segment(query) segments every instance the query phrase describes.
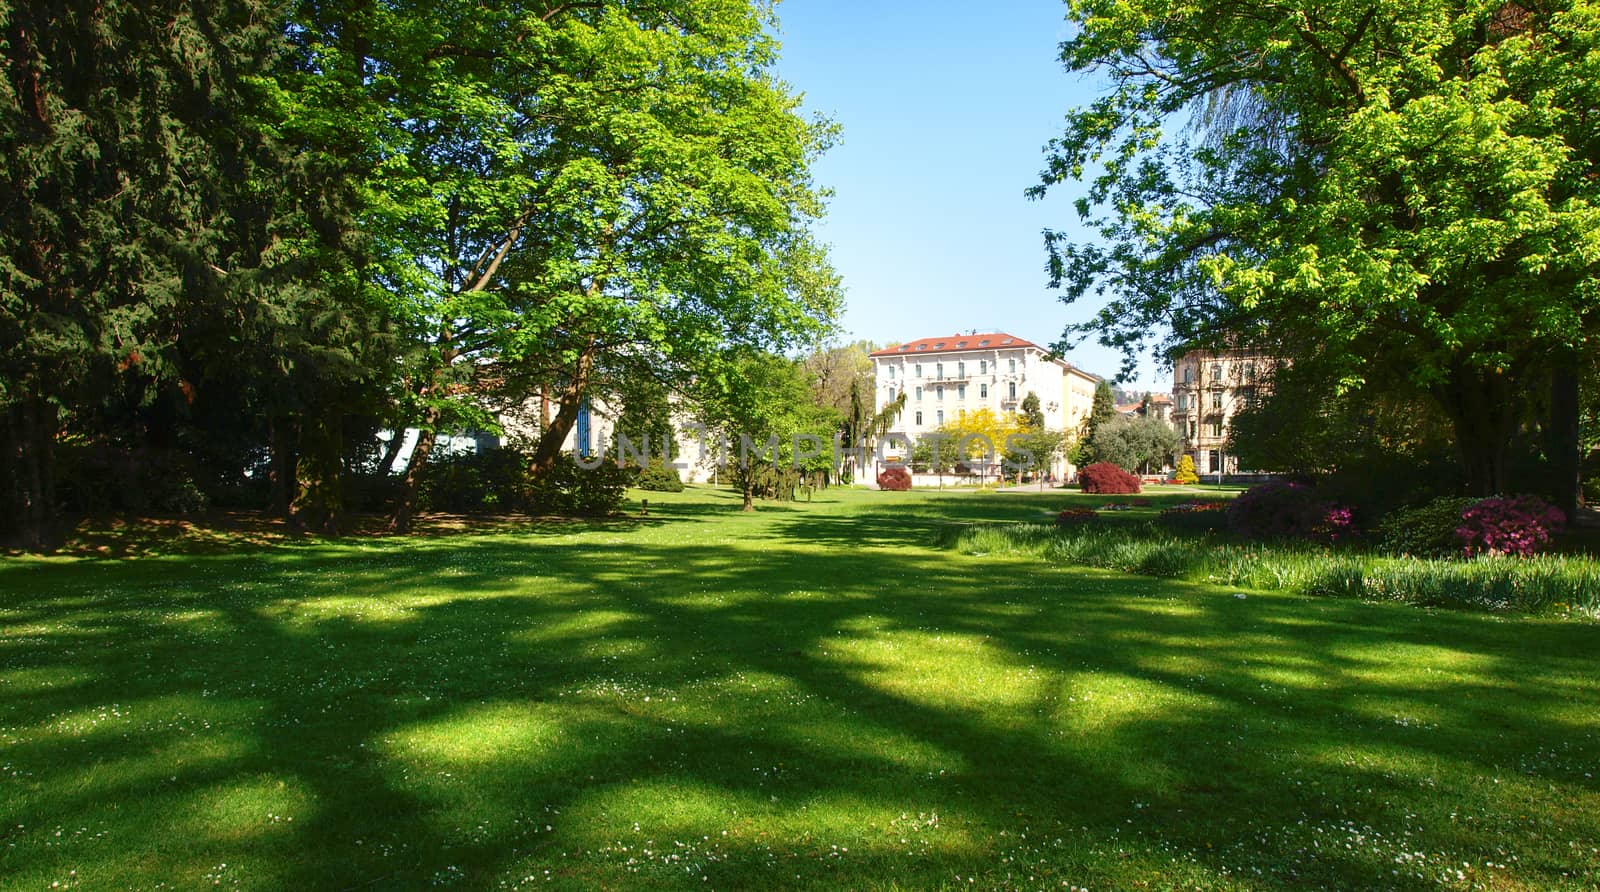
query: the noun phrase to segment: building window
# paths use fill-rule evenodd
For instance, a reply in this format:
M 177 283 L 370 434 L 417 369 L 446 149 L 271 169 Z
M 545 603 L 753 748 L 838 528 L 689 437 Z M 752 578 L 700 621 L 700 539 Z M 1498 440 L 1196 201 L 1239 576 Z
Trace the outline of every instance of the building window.
M 980 374 L 987 374 L 987 360 L 985 359 L 980 360 L 979 371 Z
M 986 383 L 980 383 L 980 389 L 979 394 L 980 398 L 988 398 L 988 389 Z
M 957 395 L 958 399 L 965 400 L 965 384 L 960 384 L 957 388 Z
M 915 424 L 920 427 L 923 423 L 923 418 L 921 410 L 915 412 Z
M 1211 379 L 1213 383 L 1221 383 L 1223 369 L 1221 363 L 1216 363 L 1211 366 Z
M 1220 450 L 1213 449 L 1208 451 L 1208 470 L 1212 473 L 1222 473 L 1222 458 Z
M 944 388 L 941 384 L 935 387 L 936 398 L 939 400 L 943 400 L 944 396 Z
M 1223 404 L 1222 401 L 1222 392 L 1213 392 L 1212 397 L 1212 409 L 1221 409 Z
M 1176 408 L 1182 410 L 1187 408 L 1187 394 L 1180 393 L 1177 398 Z
M 1016 382 L 1008 382 L 1009 399 L 1015 400 L 1017 391 Z
M 1244 363 L 1243 374 L 1245 381 L 1253 381 L 1255 377 L 1255 365 L 1253 361 Z
M 964 362 L 958 362 L 957 367 L 957 377 L 963 379 L 966 377 L 965 370 L 965 366 Z
M 1189 431 L 1188 435 L 1191 440 L 1197 437 L 1197 422 L 1190 420 L 1188 429 Z
M 943 368 L 942 363 L 935 363 L 935 376 L 936 380 L 943 380 Z
M 1215 437 L 1219 437 L 1223 436 L 1224 430 L 1224 424 L 1220 421 L 1212 422 L 1212 435 Z
M 891 365 L 887 367 L 887 377 L 891 380 L 893 380 L 895 376 L 895 367 Z
M 915 365 L 915 377 L 921 378 L 923 374 L 922 369 L 922 365 L 919 363 Z
M 916 399 L 920 401 L 923 397 L 923 389 L 920 385 L 915 388 L 915 395 Z
M 936 423 L 942 426 L 944 423 L 944 414 L 943 410 L 938 410 L 936 413 Z
M 1186 365 L 1183 370 L 1183 382 L 1186 384 L 1192 383 L 1194 367 Z
M 1016 360 L 1014 357 L 1009 359 L 1009 372 L 1015 373 L 1016 369 Z

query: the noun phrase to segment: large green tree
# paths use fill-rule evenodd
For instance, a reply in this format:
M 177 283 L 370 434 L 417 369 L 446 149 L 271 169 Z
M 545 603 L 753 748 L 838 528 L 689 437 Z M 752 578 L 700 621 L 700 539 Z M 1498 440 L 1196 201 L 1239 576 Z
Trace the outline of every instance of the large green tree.
M 1119 416 L 1098 426 L 1093 433 L 1090 444 L 1096 461 L 1110 462 L 1130 472 L 1148 472 L 1153 468 L 1160 468 L 1165 461 L 1170 460 L 1178 446 L 1179 439 L 1176 431 L 1170 424 L 1157 418 Z
M 1577 358 L 1592 352 L 1600 309 L 1600 127 L 1600 16 L 1590 0 L 1531 3 L 1443 0 L 1291 2 L 1084 0 L 1070 5 L 1076 33 L 1062 45 L 1062 59 L 1072 71 L 1095 72 L 1109 85 L 1105 96 L 1069 114 L 1065 136 L 1053 143 L 1040 191 L 1070 179 L 1090 180 L 1077 209 L 1098 237 L 1092 244 L 1048 235 L 1053 275 L 1070 300 L 1101 293 L 1111 300 L 1080 332 L 1097 332 L 1106 343 L 1132 348 L 1163 331 L 1172 343 L 1250 341 L 1338 368 L 1343 387 L 1399 381 L 1428 394 L 1450 419 L 1465 472 L 1479 492 L 1504 486 L 1509 444 L 1534 392 L 1551 388 L 1553 405 L 1574 414 Z
M 267 306 L 266 315 L 301 317 L 307 295 L 325 293 L 322 257 L 332 241 L 308 229 L 321 180 L 277 127 L 272 80 L 289 58 L 278 6 L 249 1 L 202 5 L 171 2 L 0 2 L 0 304 L 0 500 L 0 525 L 14 525 L 25 545 L 47 545 L 55 526 L 54 447 L 64 429 L 94 430 L 88 419 L 113 402 L 144 402 L 179 391 L 190 402 L 202 394 L 182 374 L 206 366 L 204 340 L 217 363 L 235 359 L 249 327 L 240 317 Z
M 538 401 L 542 407 L 533 463 L 541 470 L 553 462 L 587 401 L 598 396 L 608 368 L 647 362 L 658 380 L 681 384 L 729 344 L 782 348 L 820 336 L 837 310 L 838 284 L 808 226 L 822 211 L 822 193 L 811 183 L 810 164 L 831 138 L 832 127 L 800 116 L 798 98 L 775 76 L 771 10 L 765 3 L 662 0 L 573 4 L 371 3 L 349 0 L 313 6 L 302 19 L 312 50 L 335 68 L 362 71 L 360 79 L 331 83 L 317 114 L 372 133 L 360 150 L 372 159 L 364 223 L 374 237 L 377 273 L 391 293 L 398 325 L 410 338 L 403 400 L 423 434 L 406 473 L 408 495 L 440 429 L 488 424 L 487 405 Z M 395 528 L 409 525 L 410 495 L 396 511 Z
M 711 368 L 696 380 L 693 390 L 700 420 L 719 447 L 712 450 L 721 472 L 741 494 L 743 511 L 753 510 L 755 496 L 763 491 L 792 493 L 805 469 L 825 470 L 832 462 L 832 439 L 840 418 L 834 410 L 811 403 L 808 375 L 798 363 L 772 353 L 737 348 L 717 357 Z

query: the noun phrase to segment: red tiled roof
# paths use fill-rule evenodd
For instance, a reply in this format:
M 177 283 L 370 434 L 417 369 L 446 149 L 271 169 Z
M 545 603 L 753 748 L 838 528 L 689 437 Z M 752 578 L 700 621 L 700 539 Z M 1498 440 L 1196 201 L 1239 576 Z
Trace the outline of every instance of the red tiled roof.
M 923 353 L 1005 349 L 1029 347 L 1048 352 L 1045 348 L 1030 341 L 1001 332 L 971 334 L 957 334 L 946 336 L 923 338 L 873 352 L 871 356 L 890 356 Z

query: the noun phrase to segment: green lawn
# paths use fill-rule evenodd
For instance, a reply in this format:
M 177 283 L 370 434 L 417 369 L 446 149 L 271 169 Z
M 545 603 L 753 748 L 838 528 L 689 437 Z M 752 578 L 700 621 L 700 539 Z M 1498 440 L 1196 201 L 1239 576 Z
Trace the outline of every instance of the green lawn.
M 514 888 L 1410 889 L 1593 889 L 1600 886 L 1600 628 L 1593 624 L 1256 593 L 940 549 L 939 527 L 957 521 L 1045 518 L 1073 495 L 824 492 L 815 501 L 738 514 L 733 495 L 694 488 L 680 495 L 650 494 L 651 518 L 405 541 L 381 539 L 115 561 L 78 558 L 0 560 L 0 887 L 273 889 Z

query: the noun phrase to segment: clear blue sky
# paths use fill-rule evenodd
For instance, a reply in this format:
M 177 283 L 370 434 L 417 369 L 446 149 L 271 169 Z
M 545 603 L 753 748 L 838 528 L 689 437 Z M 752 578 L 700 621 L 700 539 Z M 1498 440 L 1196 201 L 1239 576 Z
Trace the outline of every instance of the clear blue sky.
M 805 96 L 807 108 L 837 121 L 842 139 L 816 166 L 817 180 L 836 192 L 819 232 L 845 282 L 847 306 L 843 323 L 847 338 L 889 342 L 969 330 L 1001 330 L 1049 345 L 1059 340 L 1066 323 L 1088 317 L 1098 306 L 1081 304 L 1068 307 L 1046 285 L 1042 229 L 1075 227 L 1076 183 L 1058 187 L 1044 201 L 1030 201 L 1022 193 L 1039 179 L 1045 142 L 1060 133 L 1067 110 L 1094 98 L 1097 83 L 1067 74 L 1057 60 L 1058 45 L 1067 34 L 1062 0 L 998 0 L 986 3 L 788 0 L 780 5 L 781 76 Z M 1088 341 L 1066 355 L 1066 359 L 1107 377 L 1117 372 L 1121 355 Z M 1153 363 L 1144 361 L 1136 385 L 1165 390 Z

